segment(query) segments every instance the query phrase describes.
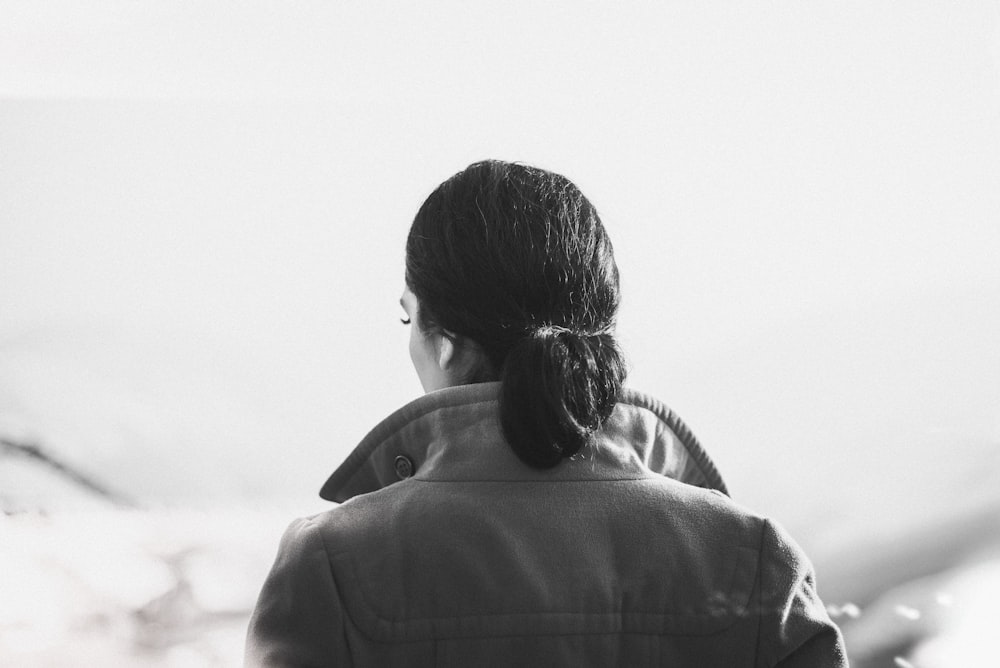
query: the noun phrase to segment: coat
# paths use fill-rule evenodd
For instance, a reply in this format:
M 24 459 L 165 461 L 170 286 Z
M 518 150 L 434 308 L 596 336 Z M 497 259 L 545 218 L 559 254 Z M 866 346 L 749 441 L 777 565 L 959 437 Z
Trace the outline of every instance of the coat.
M 320 495 L 342 504 L 321 514 L 294 521 L 283 536 L 273 567 L 263 586 L 247 632 L 247 666 L 617 666 L 834 668 L 847 665 L 841 636 L 816 593 L 812 567 L 802 551 L 778 524 L 732 502 L 713 463 L 677 416 L 650 397 L 627 389 L 604 427 L 580 454 L 546 471 L 523 465 L 503 439 L 498 420 L 498 383 L 453 387 L 426 395 L 395 412 L 372 431 L 325 483 Z

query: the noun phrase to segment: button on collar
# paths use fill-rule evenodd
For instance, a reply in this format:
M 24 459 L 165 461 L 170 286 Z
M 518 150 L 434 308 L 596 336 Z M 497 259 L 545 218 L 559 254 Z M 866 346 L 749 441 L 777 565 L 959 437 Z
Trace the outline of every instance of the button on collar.
M 398 478 L 404 480 L 412 476 L 415 468 L 411 459 L 404 455 L 398 455 L 394 461 L 394 469 Z

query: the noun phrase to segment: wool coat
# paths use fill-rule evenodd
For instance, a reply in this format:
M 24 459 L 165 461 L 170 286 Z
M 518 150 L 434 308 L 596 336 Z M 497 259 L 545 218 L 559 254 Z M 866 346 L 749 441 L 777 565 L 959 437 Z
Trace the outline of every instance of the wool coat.
M 397 411 L 374 429 L 327 481 L 320 495 L 341 504 L 326 512 L 294 521 L 283 536 L 273 568 L 265 581 L 249 626 L 246 655 L 247 666 L 658 666 L 704 668 L 838 668 L 847 665 L 841 636 L 816 593 L 812 567 L 803 552 L 777 523 L 733 503 L 709 457 L 676 415 L 652 398 L 627 389 L 607 423 L 584 450 L 550 470 L 536 470 L 522 463 L 505 442 L 498 421 L 498 383 L 454 387 L 427 394 Z

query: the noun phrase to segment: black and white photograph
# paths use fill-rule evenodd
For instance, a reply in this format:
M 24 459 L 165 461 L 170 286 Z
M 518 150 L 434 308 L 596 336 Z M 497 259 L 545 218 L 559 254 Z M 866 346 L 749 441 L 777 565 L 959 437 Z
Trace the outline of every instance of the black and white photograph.
M 1000 611 L 1000 4 L 994 0 L 526 2 L 0 0 L 0 666 L 7 668 L 119 667 L 646 666 L 681 668 L 982 668 L 1000 665 L 994 635 Z

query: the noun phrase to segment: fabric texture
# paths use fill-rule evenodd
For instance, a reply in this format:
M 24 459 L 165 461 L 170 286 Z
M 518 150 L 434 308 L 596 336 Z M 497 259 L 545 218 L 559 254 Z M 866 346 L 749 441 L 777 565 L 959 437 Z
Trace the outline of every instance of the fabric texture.
M 327 481 L 320 494 L 341 504 L 319 515 L 294 521 L 282 539 L 275 563 L 262 589 L 247 635 L 247 666 L 539 666 L 846 667 L 841 637 L 816 593 L 812 568 L 802 551 L 778 525 L 730 501 L 716 467 L 684 424 L 658 401 L 628 390 L 592 444 L 551 470 L 535 470 L 520 462 L 504 440 L 498 423 L 498 383 L 454 387 L 428 394 L 400 409 L 376 427 Z

